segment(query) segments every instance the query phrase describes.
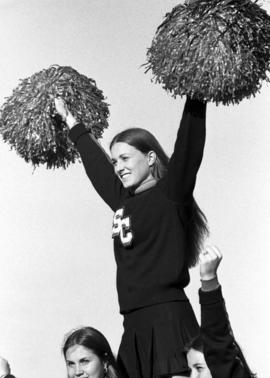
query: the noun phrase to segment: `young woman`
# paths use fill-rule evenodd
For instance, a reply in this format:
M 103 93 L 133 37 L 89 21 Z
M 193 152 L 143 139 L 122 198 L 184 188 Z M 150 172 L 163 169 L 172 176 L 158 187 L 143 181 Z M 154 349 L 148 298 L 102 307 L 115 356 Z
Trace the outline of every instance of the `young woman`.
M 212 378 L 211 372 L 210 371 L 206 363 L 204 355 L 204 350 L 202 337 L 200 335 L 194 339 L 187 348 L 187 359 L 190 370 L 190 378 Z
M 200 256 L 200 273 L 202 286 L 199 292 L 201 308 L 201 335 L 191 343 L 187 354 L 190 370 L 191 368 L 191 378 L 210 378 L 214 377 L 223 378 L 256 378 L 256 375 L 251 372 L 243 354 L 233 335 L 225 305 L 220 285 L 217 278 L 217 269 L 222 258 L 221 252 L 215 247 L 209 246 L 205 250 Z
M 189 282 L 188 267 L 196 262 L 202 237 L 207 231 L 205 218 L 194 201 L 193 194 L 197 172 L 201 163 L 205 141 L 205 126 L 206 104 L 195 100 L 187 99 L 173 153 L 169 160 L 155 137 L 144 129 L 135 128 L 126 130 L 114 137 L 110 145 L 111 161 L 94 137 L 88 132 L 83 124 L 75 119 L 61 98 L 56 98 L 55 103 L 57 112 L 61 115 L 71 130 L 69 135 L 79 152 L 87 174 L 99 194 L 114 212 L 112 233 L 117 270 L 117 283 L 120 311 L 124 316 L 124 332 L 119 350 L 118 361 L 126 375 L 132 378 L 139 377 L 188 376 L 188 368 L 184 347 L 199 331 L 198 325 L 190 304 L 183 289 Z
M 63 354 L 66 362 L 68 378 L 74 378 L 78 377 L 85 378 L 120 378 L 116 362 L 108 342 L 102 333 L 91 327 L 83 327 L 72 332 L 66 339 L 63 346 Z

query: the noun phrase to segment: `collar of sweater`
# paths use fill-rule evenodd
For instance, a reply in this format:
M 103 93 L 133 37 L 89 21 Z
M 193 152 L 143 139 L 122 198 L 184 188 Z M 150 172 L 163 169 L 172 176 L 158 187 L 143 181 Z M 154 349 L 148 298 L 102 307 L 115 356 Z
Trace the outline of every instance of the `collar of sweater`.
M 138 194 L 147 190 L 151 188 L 157 184 L 157 180 L 153 178 L 154 179 L 151 179 L 145 182 L 135 189 L 133 193 L 134 193 L 134 195 Z

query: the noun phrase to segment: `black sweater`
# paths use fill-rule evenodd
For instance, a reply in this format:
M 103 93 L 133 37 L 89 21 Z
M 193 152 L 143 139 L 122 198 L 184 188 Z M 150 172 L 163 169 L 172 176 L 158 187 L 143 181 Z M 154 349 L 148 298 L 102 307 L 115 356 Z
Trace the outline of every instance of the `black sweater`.
M 183 289 L 189 282 L 189 275 L 187 265 L 185 261 L 186 245 L 185 228 L 188 221 L 189 207 L 193 200 L 193 193 L 197 173 L 202 159 L 205 140 L 205 121 L 206 105 L 198 101 L 187 99 L 185 106 L 172 157 L 169 162 L 168 173 L 153 187 L 136 195 L 130 190 L 124 188 L 121 182 L 114 172 L 112 164 L 99 144 L 87 131 L 83 124 L 79 124 L 73 127 L 70 132 L 70 138 L 75 143 L 80 154 L 87 174 L 92 183 L 99 194 L 115 213 L 113 223 L 114 252 L 117 265 L 117 286 L 121 314 L 138 308 L 158 303 L 186 299 Z
M 243 361 L 244 360 L 240 349 L 235 341 L 231 328 L 223 297 L 222 295 L 221 286 L 219 286 L 216 290 L 210 291 L 199 291 L 201 307 L 201 330 L 204 346 L 204 353 L 207 364 L 212 374 L 213 378 L 251 378 L 251 376 Z

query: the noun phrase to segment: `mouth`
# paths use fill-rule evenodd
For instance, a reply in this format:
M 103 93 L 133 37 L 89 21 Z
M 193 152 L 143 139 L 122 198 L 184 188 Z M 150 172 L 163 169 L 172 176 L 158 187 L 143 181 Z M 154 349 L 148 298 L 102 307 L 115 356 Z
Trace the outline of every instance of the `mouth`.
M 124 174 L 120 174 L 120 178 L 121 180 L 125 180 L 130 174 L 131 173 L 122 173 Z

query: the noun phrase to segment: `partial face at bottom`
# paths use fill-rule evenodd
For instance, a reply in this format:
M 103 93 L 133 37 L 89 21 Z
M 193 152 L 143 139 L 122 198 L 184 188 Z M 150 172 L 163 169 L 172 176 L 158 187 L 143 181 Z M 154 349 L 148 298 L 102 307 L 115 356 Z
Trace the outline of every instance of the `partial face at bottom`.
M 66 355 L 66 360 L 67 372 L 68 378 L 78 378 L 76 377 L 85 378 L 104 378 L 104 366 L 102 362 L 98 356 L 90 349 L 84 347 L 80 345 L 74 345 L 67 350 Z
M 192 348 L 188 351 L 187 355 L 187 359 L 189 368 L 191 369 L 191 373 L 190 378 L 212 378 L 212 376 L 208 367 L 205 361 L 204 355 L 203 353 Z

